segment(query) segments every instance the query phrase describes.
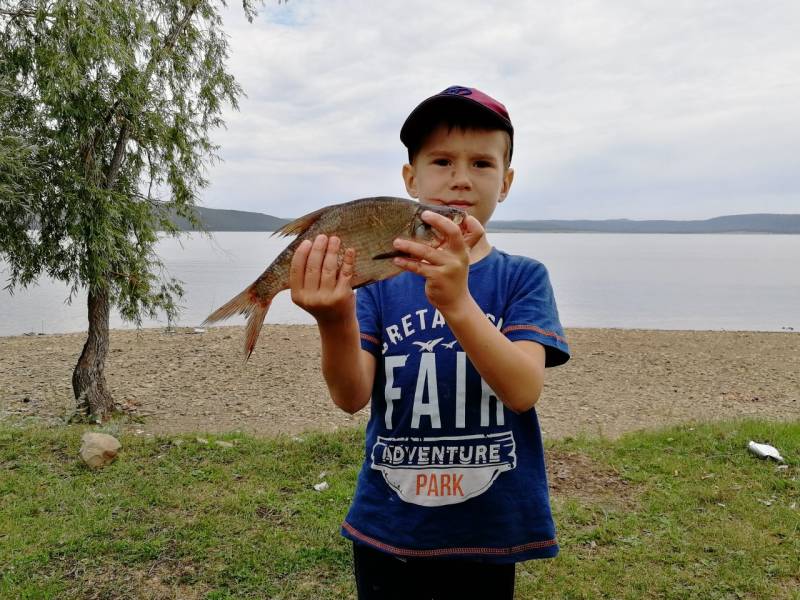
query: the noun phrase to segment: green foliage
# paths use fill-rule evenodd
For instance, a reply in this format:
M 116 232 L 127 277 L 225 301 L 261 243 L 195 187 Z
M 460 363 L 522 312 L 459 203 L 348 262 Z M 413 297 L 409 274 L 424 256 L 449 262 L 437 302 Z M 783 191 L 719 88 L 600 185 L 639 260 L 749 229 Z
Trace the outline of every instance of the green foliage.
M 228 48 L 219 11 L 223 3 L 210 0 L 23 0 L 4 2 L 0 6 L 0 256 L 9 264 L 9 289 L 28 285 L 43 274 L 71 283 L 73 294 L 81 287 L 108 293 L 123 317 L 136 322 L 161 310 L 174 317 L 182 290 L 178 282 L 167 277 L 154 250 L 159 231 L 177 233 L 169 215 L 174 213 L 196 223 L 194 206 L 198 193 L 207 183 L 203 173 L 217 156 L 211 133 L 223 124 L 220 113 L 226 104 L 236 107 L 242 91 L 226 68 Z M 244 10 L 251 20 L 254 14 L 253 1 L 244 0 Z
M 354 431 L 265 439 L 236 434 L 224 435 L 234 448 L 199 443 L 193 435 L 172 439 L 122 435 L 123 450 L 112 465 L 93 473 L 76 458 L 83 427 L 38 429 L 0 425 L 0 598 L 162 597 L 336 599 L 354 597 L 349 544 L 339 536 L 339 526 L 349 506 L 363 455 L 363 433 Z M 525 562 L 517 567 L 517 598 L 608 598 L 655 599 L 800 598 L 800 423 L 734 422 L 627 435 L 619 441 L 588 439 L 559 441 L 548 447 L 549 456 L 579 454 L 591 468 L 551 495 L 562 551 L 555 560 Z M 748 439 L 767 441 L 779 447 L 789 464 L 784 470 L 747 453 Z M 608 476 L 616 487 L 587 494 L 584 481 Z M 313 489 L 322 472 L 330 487 L 321 493 Z

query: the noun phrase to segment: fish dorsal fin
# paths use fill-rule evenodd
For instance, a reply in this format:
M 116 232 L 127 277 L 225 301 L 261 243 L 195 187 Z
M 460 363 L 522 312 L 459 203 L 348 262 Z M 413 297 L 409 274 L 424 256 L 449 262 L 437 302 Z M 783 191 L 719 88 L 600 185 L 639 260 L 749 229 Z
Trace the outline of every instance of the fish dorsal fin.
M 322 208 L 302 216 L 278 229 L 272 235 L 286 236 L 295 235 L 301 235 L 311 227 L 330 207 L 324 207 Z

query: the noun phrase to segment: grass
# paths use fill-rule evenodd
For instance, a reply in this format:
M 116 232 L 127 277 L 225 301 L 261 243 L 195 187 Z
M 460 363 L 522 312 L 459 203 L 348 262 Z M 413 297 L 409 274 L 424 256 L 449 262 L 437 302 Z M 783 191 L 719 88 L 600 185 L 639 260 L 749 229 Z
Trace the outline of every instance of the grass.
M 84 426 L 52 429 L 0 425 L 0 598 L 354 598 L 349 544 L 339 535 L 339 525 L 349 505 L 363 451 L 363 435 L 356 431 L 305 435 L 300 438 L 259 439 L 235 434 L 198 442 L 194 436 L 154 439 L 122 436 L 123 450 L 114 465 L 93 473 L 76 458 Z M 534 561 L 517 566 L 517 598 L 800 598 L 800 423 L 747 422 L 689 426 L 652 433 L 638 433 L 617 440 L 567 439 L 550 445 L 551 456 L 581 457 L 581 464 L 590 466 L 552 495 L 562 551 L 556 560 Z M 768 441 L 780 449 L 790 464 L 785 470 L 750 456 L 746 451 L 747 440 Z M 331 487 L 319 493 L 312 486 L 323 478 Z M 594 478 L 603 485 L 586 488 L 581 481 Z M 217 447 L 215 439 L 234 442 L 234 448 Z

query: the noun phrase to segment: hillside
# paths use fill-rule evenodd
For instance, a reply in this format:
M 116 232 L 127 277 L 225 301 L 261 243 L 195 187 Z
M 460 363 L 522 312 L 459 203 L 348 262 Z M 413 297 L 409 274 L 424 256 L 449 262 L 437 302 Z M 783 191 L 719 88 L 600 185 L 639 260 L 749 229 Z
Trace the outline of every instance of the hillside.
M 794 234 L 800 233 L 800 214 L 747 214 L 722 216 L 704 220 L 633 220 L 625 219 L 603 220 L 532 220 L 496 221 L 490 223 L 489 229 L 493 231 L 562 232 L 648 233 L 771 233 Z
M 262 213 L 234 210 L 215 209 L 198 207 L 199 216 L 208 231 L 274 231 L 290 221 L 290 219 L 283 219 Z M 187 231 L 192 229 L 188 222 L 179 216 L 173 219 L 181 230 Z
M 800 214 L 746 214 L 722 216 L 703 220 L 634 220 L 624 219 L 602 220 L 525 220 L 491 221 L 488 231 L 507 232 L 588 232 L 621 233 L 757 233 L 800 234 Z M 199 207 L 198 211 L 201 219 L 209 231 L 274 231 L 291 220 L 260 213 L 235 210 L 225 210 Z M 178 226 L 185 231 L 191 229 L 184 220 L 178 219 Z

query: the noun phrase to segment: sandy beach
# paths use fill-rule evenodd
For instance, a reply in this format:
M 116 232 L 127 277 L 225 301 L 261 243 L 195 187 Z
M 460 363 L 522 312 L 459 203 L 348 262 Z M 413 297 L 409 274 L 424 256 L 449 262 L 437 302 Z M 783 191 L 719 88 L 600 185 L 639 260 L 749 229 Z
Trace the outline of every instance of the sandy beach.
M 615 437 L 627 431 L 688 422 L 748 417 L 782 420 L 800 420 L 800 333 L 669 331 L 601 329 L 567 329 L 573 357 L 566 365 L 548 370 L 545 389 L 537 407 L 545 437 L 556 438 L 583 433 Z M 156 330 L 113 330 L 106 375 L 116 400 L 130 410 L 128 429 L 146 435 L 240 430 L 258 435 L 297 434 L 305 430 L 329 430 L 362 424 L 368 419 L 368 408 L 353 416 L 340 411 L 331 403 L 319 370 L 319 340 L 315 326 L 266 325 L 250 362 L 242 363 L 242 327 L 218 327 L 199 334 L 187 329 L 172 333 Z M 72 405 L 71 373 L 85 339 L 85 333 L 0 338 L 0 418 L 35 416 L 52 422 L 68 413 Z

